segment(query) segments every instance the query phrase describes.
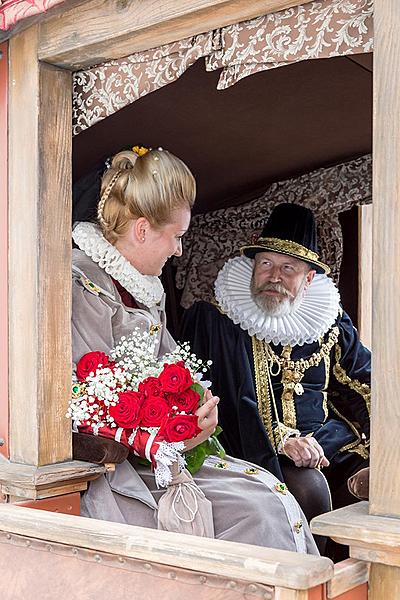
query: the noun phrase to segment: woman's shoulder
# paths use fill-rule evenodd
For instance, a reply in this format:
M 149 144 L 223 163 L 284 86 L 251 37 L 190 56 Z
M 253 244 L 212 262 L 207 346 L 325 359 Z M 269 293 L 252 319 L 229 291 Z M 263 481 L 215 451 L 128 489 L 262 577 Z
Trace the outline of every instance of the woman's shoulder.
M 73 249 L 72 254 L 72 267 L 73 279 L 77 282 L 87 287 L 91 284 L 95 287 L 99 288 L 112 295 L 113 299 L 115 296 L 115 289 L 111 277 L 96 263 L 81 250 L 79 249 Z

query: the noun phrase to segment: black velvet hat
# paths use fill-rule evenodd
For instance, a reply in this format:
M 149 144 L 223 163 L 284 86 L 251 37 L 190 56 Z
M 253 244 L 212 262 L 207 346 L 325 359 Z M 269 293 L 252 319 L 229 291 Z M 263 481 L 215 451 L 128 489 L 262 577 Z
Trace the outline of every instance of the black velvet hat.
M 274 208 L 260 236 L 253 245 L 243 246 L 240 252 L 250 258 L 254 258 L 257 253 L 269 251 L 291 256 L 309 263 L 319 274 L 329 274 L 330 268 L 319 260 L 316 227 L 314 216 L 311 210 L 299 205 L 286 203 L 278 205 Z

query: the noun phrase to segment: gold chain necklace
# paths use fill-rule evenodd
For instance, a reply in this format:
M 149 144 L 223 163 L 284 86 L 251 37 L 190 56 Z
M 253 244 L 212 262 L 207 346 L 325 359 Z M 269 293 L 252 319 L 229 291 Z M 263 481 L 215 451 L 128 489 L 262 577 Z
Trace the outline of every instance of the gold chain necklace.
M 291 359 L 292 346 L 284 346 L 281 356 L 276 355 L 270 345 L 266 344 L 266 349 L 268 360 L 268 370 L 272 376 L 278 376 L 282 371 L 282 384 L 283 388 L 281 398 L 281 402 L 283 415 L 283 421 L 285 425 L 291 428 L 295 428 L 297 424 L 296 410 L 294 399 L 294 394 L 300 396 L 304 394 L 304 388 L 301 382 L 307 370 L 312 367 L 317 367 L 324 358 L 328 357 L 333 347 L 338 342 L 339 332 L 338 327 L 334 327 L 329 333 L 327 341 L 321 344 L 320 349 L 313 353 L 308 359 L 301 358 L 295 361 Z

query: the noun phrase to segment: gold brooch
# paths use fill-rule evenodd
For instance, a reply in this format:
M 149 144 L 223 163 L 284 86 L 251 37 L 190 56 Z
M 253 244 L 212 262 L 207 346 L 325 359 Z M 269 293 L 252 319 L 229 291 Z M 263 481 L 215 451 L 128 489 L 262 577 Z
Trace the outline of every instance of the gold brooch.
M 280 483 L 275 484 L 275 490 L 280 493 L 284 495 L 286 495 L 288 491 L 288 489 L 285 483 L 284 483 L 278 482 Z
M 72 385 L 71 394 L 72 398 L 79 398 L 84 392 L 84 386 L 78 383 L 76 383 Z
M 161 323 L 157 323 L 159 324 L 151 325 L 149 331 L 151 336 L 157 333 L 161 330 Z
M 303 526 L 303 522 L 300 520 L 295 523 L 294 523 L 293 527 L 296 533 L 300 533 L 300 531 Z
M 251 475 L 257 475 L 259 473 L 259 469 L 258 469 L 254 467 L 249 467 L 244 470 L 245 475 L 246 474 Z
M 80 277 L 82 283 L 85 288 L 86 289 L 92 293 L 98 296 L 100 293 L 101 289 L 90 280 L 87 278 L 83 276 Z
M 228 468 L 228 464 L 225 462 L 221 462 L 223 461 L 219 462 L 215 464 L 215 468 L 223 469 L 227 469 Z

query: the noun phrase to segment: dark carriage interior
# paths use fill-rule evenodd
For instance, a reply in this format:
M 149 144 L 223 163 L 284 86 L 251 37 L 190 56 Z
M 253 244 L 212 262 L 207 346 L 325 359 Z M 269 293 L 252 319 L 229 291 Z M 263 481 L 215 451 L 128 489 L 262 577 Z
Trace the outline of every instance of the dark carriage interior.
M 304 174 L 318 168 L 334 165 L 371 152 L 372 140 L 372 54 L 362 54 L 328 59 L 306 61 L 253 75 L 222 91 L 216 90 L 219 71 L 207 73 L 201 59 L 177 81 L 146 96 L 74 137 L 73 156 L 74 182 L 78 180 L 120 149 L 137 144 L 153 147 L 163 146 L 173 152 L 188 164 L 197 179 L 198 193 L 194 213 L 201 213 L 247 202 L 259 196 L 269 184 Z M 339 285 L 343 302 L 353 321 L 357 324 L 358 226 L 358 211 L 356 207 L 339 215 L 343 231 L 343 259 Z M 164 275 L 166 287 L 173 285 L 172 265 L 168 265 Z M 169 311 L 174 313 L 178 307 L 170 305 Z

